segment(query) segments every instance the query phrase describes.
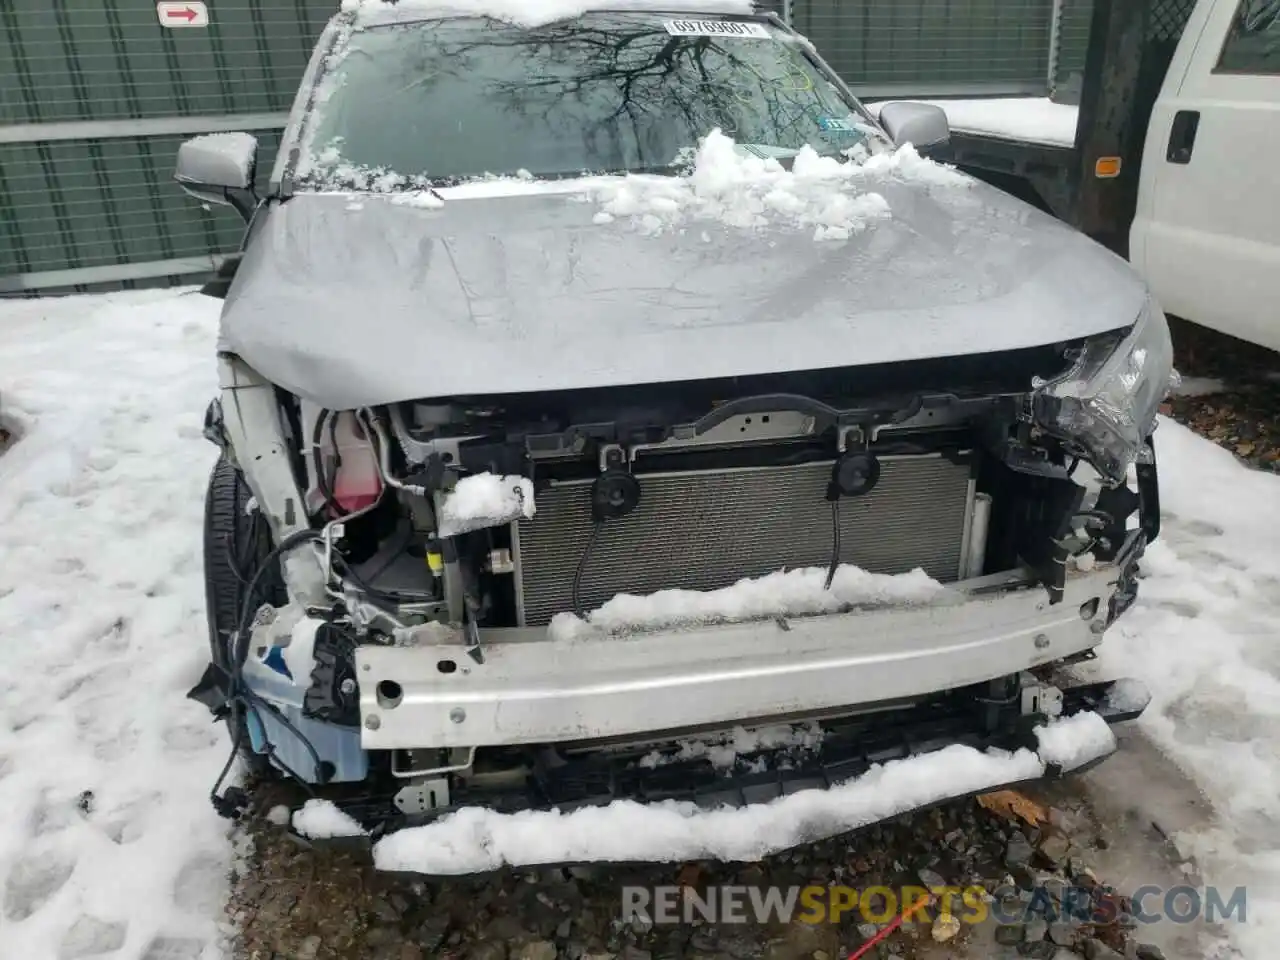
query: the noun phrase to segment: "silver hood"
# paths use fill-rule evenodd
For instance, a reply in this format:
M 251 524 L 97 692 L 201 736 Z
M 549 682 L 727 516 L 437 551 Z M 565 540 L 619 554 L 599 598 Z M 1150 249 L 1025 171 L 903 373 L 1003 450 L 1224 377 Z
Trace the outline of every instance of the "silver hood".
M 224 305 L 220 343 L 278 385 L 329 409 L 346 409 L 411 399 L 704 379 L 984 353 L 1063 341 L 1129 325 L 1144 306 L 1146 287 L 1128 264 L 1069 227 L 984 184 L 941 190 L 894 181 L 882 189 L 893 215 L 846 240 L 815 241 L 812 232 L 782 226 L 749 232 L 712 221 L 690 221 L 682 228 L 648 236 L 626 221 L 595 224 L 596 204 L 555 191 L 449 200 L 439 209 L 422 209 L 379 196 L 301 194 L 265 209 Z

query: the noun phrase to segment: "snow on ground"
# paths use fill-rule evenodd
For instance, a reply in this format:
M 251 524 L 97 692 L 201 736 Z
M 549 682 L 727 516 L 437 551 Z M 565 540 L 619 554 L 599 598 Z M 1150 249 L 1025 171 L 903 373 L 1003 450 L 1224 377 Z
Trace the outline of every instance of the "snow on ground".
M 1243 467 L 1230 453 L 1165 419 L 1156 435 L 1164 515 L 1162 536 L 1147 552 L 1139 602 L 1109 634 L 1101 648 L 1100 667 L 1105 675 L 1129 674 L 1145 681 L 1153 700 L 1140 721 L 1141 729 L 1203 789 L 1220 821 L 1215 829 L 1176 838 L 1179 848 L 1196 857 L 1208 881 L 1230 890 L 1240 885 L 1248 886 L 1248 923 L 1228 925 L 1230 935 L 1247 960 L 1269 960 L 1280 940 L 1280 477 Z
M 183 698 L 208 661 L 200 555 L 203 494 L 215 451 L 201 435 L 203 412 L 216 387 L 213 353 L 217 304 L 208 298 L 165 291 L 42 301 L 0 301 L 0 402 L 25 435 L 0 458 L 0 810 L 0 955 L 25 960 L 65 959 L 110 952 L 113 959 L 218 956 L 218 922 L 233 858 L 225 824 L 210 808 L 208 790 L 227 754 L 227 742 L 204 708 Z
M 934 100 L 908 101 L 935 104 L 946 110 L 951 129 L 962 132 L 1062 146 L 1074 146 L 1078 119 L 1078 107 L 1056 103 L 1047 98 L 985 98 L 965 100 Z M 866 105 L 877 116 L 884 103 L 893 101 L 883 101 Z
M 617 862 L 633 860 L 676 862 L 701 859 L 751 860 L 944 799 L 1042 775 L 1046 762 L 1104 756 L 1116 747 L 1110 728 L 1096 714 L 1080 714 L 1051 725 L 1052 736 L 1040 729 L 1043 757 L 1029 750 L 983 752 L 957 744 L 935 752 L 871 767 L 867 774 L 825 790 L 803 790 L 766 803 L 707 810 L 688 802 L 668 801 L 651 805 L 619 800 L 602 807 L 585 807 L 571 812 L 533 811 L 505 814 L 468 807 L 425 826 L 406 829 L 380 840 L 374 847 L 375 865 L 382 870 L 415 870 L 436 874 L 455 874 L 494 869 L 506 864 L 538 864 L 593 861 Z
M 775 616 L 804 616 L 845 611 L 855 606 L 875 606 L 957 602 L 964 598 L 919 569 L 896 575 L 875 574 L 848 564 L 838 566 L 829 589 L 826 584 L 828 569 L 815 567 L 798 568 L 742 580 L 722 589 L 708 591 L 669 589 L 646 595 L 618 594 L 582 619 L 571 613 L 557 613 L 548 627 L 552 639 L 569 641 L 601 631 L 612 633 L 665 628 L 680 624 L 735 622 Z
M 677 177 L 634 175 L 604 181 L 595 191 L 601 207 L 595 218 L 600 224 L 624 217 L 647 233 L 658 233 L 691 220 L 714 220 L 739 228 L 760 227 L 775 221 L 813 230 L 815 240 L 843 240 L 892 215 L 889 203 L 876 188 L 895 176 L 923 185 L 966 189 L 972 182 L 952 169 L 919 156 L 909 144 L 893 152 L 868 156 L 864 146 L 851 164 L 840 158 L 819 156 L 810 146 L 801 147 L 788 171 L 775 159 L 749 155 L 716 128 L 699 143 L 688 175 Z

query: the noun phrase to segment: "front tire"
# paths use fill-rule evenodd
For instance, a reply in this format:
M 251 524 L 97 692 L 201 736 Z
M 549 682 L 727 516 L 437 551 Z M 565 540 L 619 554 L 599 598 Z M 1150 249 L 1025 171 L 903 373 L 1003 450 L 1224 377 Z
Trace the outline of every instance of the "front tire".
M 223 455 L 214 466 L 206 495 L 203 551 L 207 616 L 212 662 L 228 673 L 234 667 L 235 655 L 232 644 L 248 583 L 273 547 L 268 524 L 260 513 L 248 510 L 251 493 L 240 471 Z M 227 718 L 228 731 L 233 741 L 239 741 L 239 754 L 251 775 L 260 779 L 275 775 L 268 756 L 252 751 L 243 704 L 232 703 Z M 268 602 L 276 606 L 284 605 L 288 600 L 279 566 L 275 561 L 273 569 L 264 574 L 253 605 Z

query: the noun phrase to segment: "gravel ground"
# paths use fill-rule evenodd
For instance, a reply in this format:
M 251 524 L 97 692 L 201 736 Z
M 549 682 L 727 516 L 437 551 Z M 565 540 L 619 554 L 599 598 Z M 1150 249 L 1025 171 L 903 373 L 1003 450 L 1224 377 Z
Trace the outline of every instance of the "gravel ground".
M 1017 887 L 1024 903 L 1033 887 L 1093 886 L 1101 897 L 1148 882 L 1167 886 L 1198 881 L 1195 865 L 1181 858 L 1152 809 L 1180 819 L 1200 814 L 1204 800 L 1137 735 L 1096 773 L 1047 788 L 1032 797 L 1049 813 L 1048 823 L 1035 827 L 990 811 L 973 800 L 956 802 L 749 865 L 673 864 L 512 871 L 444 881 L 400 878 L 373 872 L 366 854 L 305 848 L 260 815 L 242 827 L 253 851 L 236 875 L 227 915 L 240 933 L 234 953 L 241 960 L 416 960 L 433 957 L 467 960 L 756 960 L 835 960 L 851 953 L 879 931 L 850 914 L 838 924 L 655 926 L 622 920 L 622 885 L 823 885 L 980 884 L 991 891 Z M 1175 351 L 1187 384 L 1164 411 L 1261 469 L 1280 470 L 1280 355 L 1175 321 Z M 875 947 L 868 957 L 917 959 L 1029 957 L 1146 960 L 1203 957 L 1202 930 L 1113 924 L 1104 927 L 998 926 L 993 921 L 953 931 L 939 921 L 907 924 Z M 261 812 L 281 798 L 266 790 L 257 798 Z
M 657 960 L 676 957 L 691 960 L 837 960 L 863 945 L 879 931 L 851 912 L 838 923 L 655 925 L 622 919 L 621 886 L 681 885 L 704 891 L 707 885 L 788 886 L 983 886 L 1009 912 L 1030 902 L 1033 887 L 1059 898 L 1067 886 L 1088 887 L 1123 911 L 1128 905 L 1092 865 L 1103 861 L 1120 872 L 1136 861 L 1141 882 L 1184 883 L 1194 875 L 1146 810 L 1115 808 L 1108 824 L 1093 816 L 1084 782 L 1068 780 L 1025 795 L 1045 816 L 1036 826 L 988 809 L 975 800 L 959 801 L 750 864 L 694 863 L 506 870 L 484 876 L 443 879 L 407 879 L 374 872 L 364 854 L 307 848 L 261 817 L 249 827 L 254 848 L 227 910 L 241 933 L 237 956 L 254 960 L 418 960 L 429 956 L 465 960 Z M 1198 956 L 1178 951 L 1167 935 L 1164 950 L 1153 942 L 1174 931 L 1169 925 L 1139 930 L 1125 921 L 1096 926 L 1025 924 L 951 927 L 937 913 L 899 930 L 874 947 L 869 957 L 938 960 L 945 957 L 1028 957 L 1105 959 Z
M 1184 386 L 1164 407 L 1166 413 L 1258 468 L 1280 472 L 1280 354 L 1182 321 L 1173 321 L 1172 328 L 1177 365 L 1184 378 Z

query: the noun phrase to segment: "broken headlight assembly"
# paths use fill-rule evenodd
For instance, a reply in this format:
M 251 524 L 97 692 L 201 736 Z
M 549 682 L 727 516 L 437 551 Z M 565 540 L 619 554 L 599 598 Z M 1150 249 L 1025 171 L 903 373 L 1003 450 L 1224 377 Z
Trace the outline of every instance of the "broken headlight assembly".
M 1147 440 L 1154 429 L 1158 407 L 1179 378 L 1172 365 L 1172 346 L 1167 320 L 1159 305 L 1149 297 L 1136 322 L 1129 328 L 1091 338 L 1069 355 L 1073 365 L 1064 373 L 1050 381 L 1038 378 L 1032 383 L 1031 412 L 1035 425 L 1060 439 L 1091 464 L 1110 483 L 1122 482 L 1132 464 L 1150 462 L 1153 455 Z

